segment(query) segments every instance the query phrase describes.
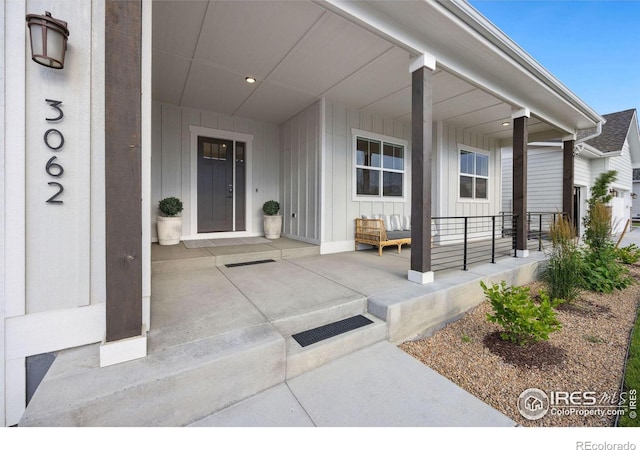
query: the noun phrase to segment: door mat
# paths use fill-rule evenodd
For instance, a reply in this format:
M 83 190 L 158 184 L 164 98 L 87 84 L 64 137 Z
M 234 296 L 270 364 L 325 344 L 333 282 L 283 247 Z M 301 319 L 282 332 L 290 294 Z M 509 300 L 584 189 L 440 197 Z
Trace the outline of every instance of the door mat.
M 191 249 L 196 248 L 217 247 L 252 244 L 267 244 L 273 242 L 263 237 L 245 237 L 243 238 L 235 238 L 213 239 L 189 240 L 184 240 L 183 243 L 186 247 Z
M 356 329 L 373 323 L 371 320 L 361 315 L 357 315 L 352 317 L 335 322 L 306 331 L 292 335 L 293 339 L 297 341 L 300 346 L 304 347 L 318 342 Z

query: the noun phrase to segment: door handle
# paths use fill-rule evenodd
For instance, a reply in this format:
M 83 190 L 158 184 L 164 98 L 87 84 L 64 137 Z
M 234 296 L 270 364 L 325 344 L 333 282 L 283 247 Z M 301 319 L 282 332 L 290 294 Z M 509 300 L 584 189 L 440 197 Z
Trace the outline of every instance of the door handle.
M 230 184 L 228 186 L 228 191 L 231 195 L 233 192 L 233 186 L 234 185 Z

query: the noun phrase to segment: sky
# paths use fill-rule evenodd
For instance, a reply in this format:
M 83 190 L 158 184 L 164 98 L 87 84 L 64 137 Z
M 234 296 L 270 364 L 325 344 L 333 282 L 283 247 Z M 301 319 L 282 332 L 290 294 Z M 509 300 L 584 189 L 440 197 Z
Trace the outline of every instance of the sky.
M 469 0 L 472 5 L 506 34 L 573 92 L 597 112 L 603 114 L 635 108 L 640 110 L 640 0 L 478 0 Z

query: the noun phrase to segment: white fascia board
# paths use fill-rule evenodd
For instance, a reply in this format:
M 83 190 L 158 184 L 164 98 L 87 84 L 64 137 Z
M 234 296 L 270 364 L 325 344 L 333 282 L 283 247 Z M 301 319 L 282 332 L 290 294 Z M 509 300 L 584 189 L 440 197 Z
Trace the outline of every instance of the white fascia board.
M 606 158 L 610 157 L 619 156 L 622 154 L 622 150 L 614 152 L 607 152 L 605 153 L 601 151 L 590 145 L 583 142 L 579 144 L 580 148 L 580 154 L 592 159 L 597 158 Z M 586 153 L 586 155 L 583 154 Z
M 471 5 L 466 0 L 437 0 L 441 5 L 450 11 L 515 61 L 524 67 L 532 74 L 575 107 L 596 124 L 604 119 L 546 69 Z

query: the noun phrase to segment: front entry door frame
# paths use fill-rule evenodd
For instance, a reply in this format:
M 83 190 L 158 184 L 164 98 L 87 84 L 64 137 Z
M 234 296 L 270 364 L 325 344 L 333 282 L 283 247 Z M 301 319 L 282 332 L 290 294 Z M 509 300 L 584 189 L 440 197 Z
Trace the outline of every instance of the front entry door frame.
M 252 195 L 253 191 L 252 180 L 252 151 L 253 135 L 195 126 L 190 126 L 191 141 L 190 148 L 191 167 L 190 171 L 191 177 L 191 192 L 189 205 L 190 225 L 189 236 L 184 236 L 183 239 L 220 238 L 227 237 L 242 237 L 255 235 L 253 228 Z M 204 137 L 236 141 L 240 141 L 246 143 L 245 168 L 245 178 L 246 182 L 245 187 L 246 196 L 245 203 L 245 212 L 246 230 L 233 232 L 198 233 L 198 218 L 197 214 L 198 196 L 198 137 Z

